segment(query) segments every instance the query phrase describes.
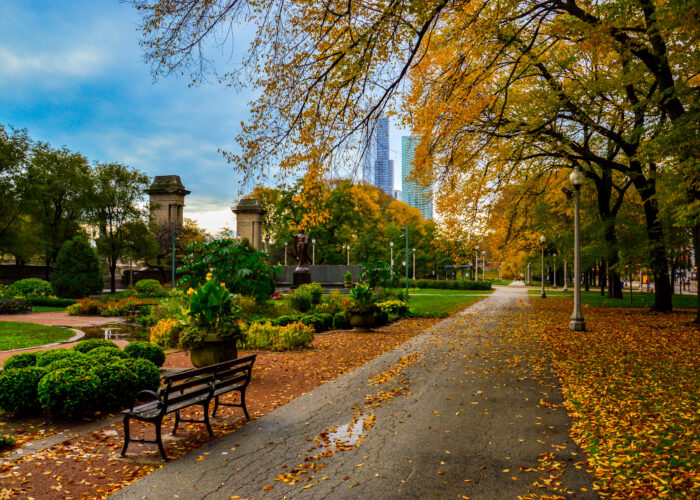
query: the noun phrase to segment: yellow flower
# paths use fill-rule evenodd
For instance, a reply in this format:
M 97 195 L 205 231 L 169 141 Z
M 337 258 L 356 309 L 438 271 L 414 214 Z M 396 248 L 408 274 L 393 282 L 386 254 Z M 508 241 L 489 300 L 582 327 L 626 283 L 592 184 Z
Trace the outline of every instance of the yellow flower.
M 212 274 L 210 271 L 206 276 L 206 280 L 208 281 L 212 279 Z
M 195 293 L 195 290 L 194 289 L 190 287 L 187 291 L 187 295 L 193 295 L 191 294 Z
M 221 288 L 226 288 L 226 286 L 224 282 L 221 282 L 220 285 Z

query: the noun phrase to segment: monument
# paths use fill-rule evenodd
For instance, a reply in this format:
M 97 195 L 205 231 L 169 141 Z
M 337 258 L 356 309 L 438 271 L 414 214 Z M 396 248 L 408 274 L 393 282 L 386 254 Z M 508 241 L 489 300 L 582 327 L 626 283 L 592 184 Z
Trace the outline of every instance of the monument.
M 303 230 L 298 233 L 293 235 L 293 237 L 296 253 L 299 260 L 299 264 L 294 271 L 293 276 L 293 281 L 292 285 L 295 289 L 302 284 L 311 283 L 311 272 L 309 268 L 308 246 L 309 244 L 309 235 L 303 232 Z
M 262 251 L 262 223 L 265 212 L 260 201 L 256 199 L 248 198 L 243 198 L 232 210 L 236 217 L 236 234 L 242 239 L 247 239 L 255 250 Z
M 183 226 L 184 216 L 185 196 L 190 194 L 190 190 L 186 190 L 179 176 L 175 175 L 167 175 L 163 176 L 155 176 L 153 182 L 148 190 L 150 204 L 153 209 L 153 217 L 154 221 L 158 226 L 179 227 Z

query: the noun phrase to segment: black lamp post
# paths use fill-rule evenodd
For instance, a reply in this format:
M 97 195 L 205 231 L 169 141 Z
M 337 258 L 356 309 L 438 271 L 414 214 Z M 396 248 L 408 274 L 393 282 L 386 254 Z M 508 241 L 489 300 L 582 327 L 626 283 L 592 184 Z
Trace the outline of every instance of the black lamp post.
M 570 329 L 574 331 L 586 331 L 585 322 L 581 310 L 580 285 L 580 238 L 579 233 L 580 229 L 579 218 L 579 206 L 580 188 L 584 180 L 584 175 L 579 169 L 577 165 L 574 170 L 570 175 L 570 181 L 574 187 L 574 260 L 574 309 L 570 321 Z
M 544 235 L 540 235 L 541 257 L 541 298 L 546 298 L 545 286 L 544 281 L 545 281 L 544 270 L 544 250 L 546 239 Z

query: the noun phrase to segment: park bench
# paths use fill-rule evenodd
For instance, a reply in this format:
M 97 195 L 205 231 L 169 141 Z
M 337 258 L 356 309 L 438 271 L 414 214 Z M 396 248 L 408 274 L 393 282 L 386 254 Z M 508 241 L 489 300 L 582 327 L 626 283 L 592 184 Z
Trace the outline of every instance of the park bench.
M 172 435 L 176 434 L 180 422 L 204 423 L 210 435 L 213 435 L 208 414 L 210 401 L 214 400 L 213 417 L 220 406 L 242 407 L 247 420 L 249 416 L 245 403 L 245 390 L 250 381 L 253 364 L 257 355 L 251 355 L 245 357 L 201 368 L 183 371 L 163 378 L 163 384 L 157 393 L 149 390 L 141 391 L 135 396 L 135 402 L 146 396 L 154 399 L 146 403 L 123 411 L 124 443 L 120 457 L 125 457 L 129 442 L 157 444 L 163 461 L 168 461 L 162 442 L 161 431 L 162 421 L 165 415 L 175 412 L 175 420 Z M 135 439 L 130 437 L 129 423 L 131 419 L 155 424 L 155 440 Z M 179 412 L 191 406 L 202 406 L 203 419 L 182 419 Z M 224 403 L 219 400 L 222 395 L 236 390 L 240 395 L 240 404 Z
M 16 299 L 0 299 L 0 314 L 14 314 L 22 312 L 31 312 L 32 308 L 31 303 L 25 299 L 21 298 Z

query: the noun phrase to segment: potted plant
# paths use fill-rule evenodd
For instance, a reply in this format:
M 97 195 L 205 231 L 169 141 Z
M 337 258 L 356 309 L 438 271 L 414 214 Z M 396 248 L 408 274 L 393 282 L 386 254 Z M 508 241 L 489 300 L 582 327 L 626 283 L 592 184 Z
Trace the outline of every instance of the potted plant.
M 347 270 L 344 274 L 344 287 L 349 289 L 352 288 L 352 274 L 350 270 Z
M 350 300 L 345 309 L 345 317 L 355 329 L 359 330 L 368 329 L 375 324 L 374 314 L 379 310 L 376 304 L 376 297 L 368 284 L 363 284 L 359 283 L 354 286 L 350 292 Z
M 195 290 L 191 288 L 188 292 L 190 299 L 190 325 L 181 332 L 179 344 L 182 348 L 190 350 L 192 364 L 196 367 L 202 367 L 237 358 L 237 341 L 243 339 L 243 334 L 237 322 L 231 293 L 227 290 L 224 283 L 217 283 L 209 274 L 204 285 Z

